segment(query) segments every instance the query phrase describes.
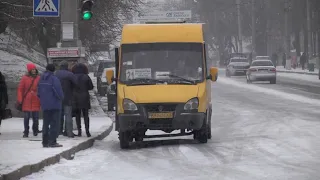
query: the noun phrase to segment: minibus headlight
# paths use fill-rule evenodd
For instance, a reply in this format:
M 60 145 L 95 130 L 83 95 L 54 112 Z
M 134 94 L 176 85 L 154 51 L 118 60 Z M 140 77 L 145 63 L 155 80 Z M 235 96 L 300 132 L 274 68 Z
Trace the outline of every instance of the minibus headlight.
M 184 106 L 184 110 L 188 110 L 186 111 L 190 110 L 193 110 L 198 109 L 199 103 L 199 102 L 198 98 L 193 98 L 189 100 Z
M 123 109 L 126 111 L 137 111 L 138 109 L 136 105 L 132 100 L 128 99 L 124 99 L 123 102 Z

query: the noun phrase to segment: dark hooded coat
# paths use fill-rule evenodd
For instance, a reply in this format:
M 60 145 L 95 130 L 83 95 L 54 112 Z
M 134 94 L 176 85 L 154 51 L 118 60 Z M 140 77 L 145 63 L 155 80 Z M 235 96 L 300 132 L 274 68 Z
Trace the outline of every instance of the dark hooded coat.
M 74 100 L 73 108 L 76 109 L 91 109 L 90 97 L 89 90 L 93 90 L 93 84 L 91 79 L 88 75 L 88 69 L 85 64 L 79 63 L 75 65 L 72 70 L 76 77 L 77 83 L 78 84 L 74 91 L 74 96 L 73 100 Z
M 1 112 L 5 109 L 8 104 L 8 95 L 7 86 L 5 80 L 5 78 L 1 72 L 0 73 L 0 110 Z
M 56 71 L 55 75 L 57 76 L 61 83 L 62 88 L 64 93 L 64 97 L 63 104 L 65 106 L 72 106 L 73 97 L 73 93 L 77 85 L 77 82 L 76 77 L 72 72 L 68 70 L 68 62 L 65 61 L 60 64 L 60 70 Z

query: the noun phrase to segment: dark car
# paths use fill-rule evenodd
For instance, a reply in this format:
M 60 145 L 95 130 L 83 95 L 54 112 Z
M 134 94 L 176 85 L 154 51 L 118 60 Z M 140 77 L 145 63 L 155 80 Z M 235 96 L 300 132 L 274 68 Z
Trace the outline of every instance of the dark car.
M 106 68 L 110 68 L 115 67 L 115 61 L 112 61 L 111 59 L 109 60 L 99 60 L 97 71 L 94 74 L 95 77 L 97 77 L 97 89 L 99 94 L 103 96 L 107 93 L 107 90 L 108 86 L 107 82 L 105 78 L 104 69 Z

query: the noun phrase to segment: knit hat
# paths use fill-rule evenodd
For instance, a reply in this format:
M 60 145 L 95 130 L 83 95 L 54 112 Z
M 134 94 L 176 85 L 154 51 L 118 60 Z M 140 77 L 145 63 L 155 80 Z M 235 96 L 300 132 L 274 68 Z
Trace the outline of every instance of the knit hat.
M 55 66 L 53 64 L 49 64 L 46 66 L 46 70 L 52 72 L 56 71 L 55 70 Z
M 28 63 L 27 66 L 27 71 L 29 72 L 34 69 L 36 69 L 36 68 L 35 64 L 31 63 Z

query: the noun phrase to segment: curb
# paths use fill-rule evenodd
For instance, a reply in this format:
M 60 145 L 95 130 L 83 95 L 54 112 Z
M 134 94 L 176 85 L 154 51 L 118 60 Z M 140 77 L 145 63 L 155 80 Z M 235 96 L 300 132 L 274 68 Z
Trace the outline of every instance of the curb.
M 94 141 L 103 139 L 109 135 L 113 129 L 113 121 L 111 125 L 111 126 L 106 129 L 106 130 L 99 134 L 95 137 L 89 139 L 71 148 L 56 155 L 47 158 L 35 164 L 26 165 L 20 168 L 9 173 L 0 175 L 0 180 L 15 180 L 32 174 L 38 172 L 44 168 L 44 167 L 55 164 L 59 162 L 61 158 L 64 158 L 68 160 L 72 160 L 75 153 L 89 148 L 93 146 L 94 142 Z
M 314 72 L 301 72 L 287 71 L 277 70 L 277 72 L 286 73 L 298 74 L 313 75 L 318 76 L 318 73 Z

